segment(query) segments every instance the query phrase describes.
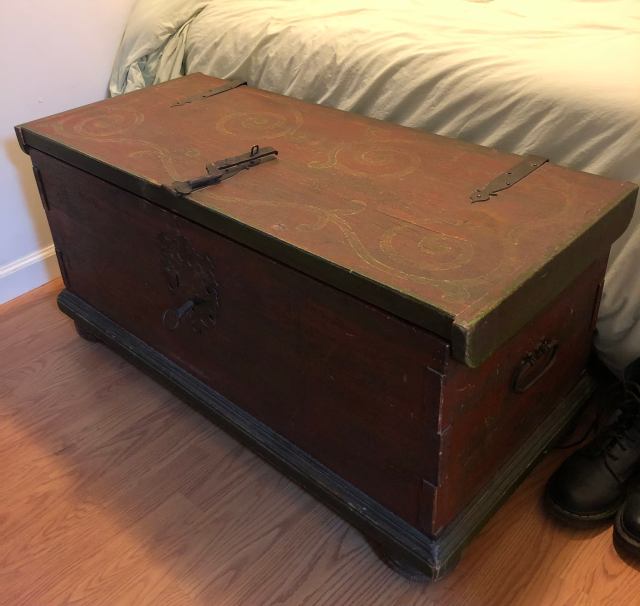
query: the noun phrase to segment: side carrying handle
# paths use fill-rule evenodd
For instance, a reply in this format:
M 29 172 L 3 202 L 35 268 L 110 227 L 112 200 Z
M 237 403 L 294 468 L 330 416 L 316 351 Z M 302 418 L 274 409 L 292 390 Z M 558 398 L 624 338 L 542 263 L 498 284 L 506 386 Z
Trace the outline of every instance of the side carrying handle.
M 555 363 L 559 347 L 558 341 L 544 338 L 536 347 L 533 351 L 527 353 L 515 370 L 512 385 L 513 390 L 517 393 L 523 393 L 529 389 L 541 379 L 550 369 Z
M 278 151 L 271 147 L 261 147 L 258 145 L 254 145 L 249 152 L 236 156 L 223 159 L 206 165 L 206 175 L 186 181 L 174 181 L 170 186 L 166 186 L 169 190 L 178 195 L 184 195 L 189 194 L 196 190 L 216 184 L 236 174 L 242 170 L 246 170 L 265 162 L 276 159 Z

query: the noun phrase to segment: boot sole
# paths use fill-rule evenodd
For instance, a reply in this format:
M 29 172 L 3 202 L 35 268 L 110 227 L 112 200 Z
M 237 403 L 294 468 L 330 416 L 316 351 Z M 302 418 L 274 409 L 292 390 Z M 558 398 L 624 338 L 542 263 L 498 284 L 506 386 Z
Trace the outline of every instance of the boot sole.
M 613 539 L 616 547 L 628 554 L 636 558 L 640 558 L 640 541 L 628 533 L 624 526 L 622 518 L 622 509 L 620 509 L 616 516 L 614 527 Z
M 609 521 L 614 518 L 620 507 L 623 501 L 622 499 L 617 503 L 607 510 L 599 512 L 584 514 L 568 511 L 556 503 L 547 492 L 545 492 L 544 503 L 547 509 L 555 518 L 572 527 L 582 529 L 592 528 Z

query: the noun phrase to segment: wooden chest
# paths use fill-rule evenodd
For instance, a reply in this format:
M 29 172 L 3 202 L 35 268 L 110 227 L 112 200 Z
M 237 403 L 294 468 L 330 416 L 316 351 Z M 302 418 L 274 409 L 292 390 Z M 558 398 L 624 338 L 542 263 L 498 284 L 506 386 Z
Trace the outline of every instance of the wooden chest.
M 198 74 L 16 127 L 20 143 L 31 156 L 65 284 L 58 303 L 75 321 L 81 335 L 102 341 L 155 375 L 358 527 L 386 560 L 411 574 L 422 573 L 435 578 L 452 565 L 459 551 L 562 428 L 591 389 L 585 370 L 609 248 L 632 217 L 636 186 L 562 168 L 535 157 L 520 157 L 310 104 Z

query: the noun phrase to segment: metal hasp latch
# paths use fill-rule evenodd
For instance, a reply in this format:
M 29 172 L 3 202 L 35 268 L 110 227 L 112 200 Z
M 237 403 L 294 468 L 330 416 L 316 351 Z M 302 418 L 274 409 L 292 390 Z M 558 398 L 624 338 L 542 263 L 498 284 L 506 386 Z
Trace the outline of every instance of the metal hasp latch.
M 508 171 L 503 173 L 494 179 L 483 188 L 474 190 L 470 197 L 472 203 L 489 200 L 491 196 L 495 196 L 500 191 L 507 189 L 525 177 L 548 161 L 549 159 L 532 155 L 526 155 L 521 162 Z
M 255 144 L 248 153 L 233 157 L 228 158 L 206 165 L 206 175 L 187 181 L 174 181 L 168 189 L 180 195 L 190 194 L 195 190 L 219 183 L 223 180 L 232 176 L 243 170 L 246 170 L 265 162 L 276 159 L 278 151 L 271 147 L 261 147 Z
M 175 107 L 184 105 L 226 92 L 233 89 L 248 84 L 244 81 L 240 80 L 230 80 L 225 84 L 191 96 L 180 100 L 170 105 L 170 107 Z

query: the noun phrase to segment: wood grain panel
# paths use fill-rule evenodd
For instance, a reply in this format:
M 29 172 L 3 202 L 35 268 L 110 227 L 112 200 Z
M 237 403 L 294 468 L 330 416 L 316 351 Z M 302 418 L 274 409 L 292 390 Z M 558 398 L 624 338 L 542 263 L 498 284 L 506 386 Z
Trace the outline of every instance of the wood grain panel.
M 175 101 L 222 84 L 221 80 L 195 74 L 23 125 L 17 130 L 22 143 L 53 155 L 200 222 L 334 286 L 345 290 L 448 339 L 454 327 L 454 356 L 476 367 L 563 290 L 563 280 L 577 276 L 622 233 L 632 216 L 637 187 L 547 163 L 488 202 L 471 204 L 470 193 L 519 164 L 521 157 L 244 86 L 176 108 Z M 204 175 L 205 164 L 250 150 L 256 144 L 278 148 L 278 160 L 262 165 L 180 199 L 160 185 Z
M 63 162 L 34 150 L 33 154 L 49 204 L 48 217 L 65 270 L 63 274 L 69 290 L 302 449 L 394 513 L 429 535 L 437 535 L 479 494 L 577 382 L 589 352 L 593 317 L 606 259 L 598 260 L 482 367 L 472 369 L 450 357 L 446 341 L 289 268 Z M 513 394 L 512 375 L 519 362 L 545 338 L 559 342 L 559 354 L 552 370 L 526 394 Z M 184 323 L 168 328 L 163 315 L 194 299 L 204 301 Z
M 152 346 L 400 516 L 416 524 L 421 475 L 436 474 L 439 437 L 423 419 L 439 416 L 439 389 L 425 393 L 425 368 L 441 368 L 449 349 L 446 341 L 269 259 L 66 164 L 34 151 L 33 160 L 39 165 L 50 206 L 48 217 L 59 250 L 63 255 L 69 289 L 136 336 Z M 195 335 L 188 322 L 171 331 L 162 324 L 163 313 L 197 296 L 216 297 L 216 324 Z M 205 255 L 213 269 L 209 278 L 216 295 L 203 294 L 203 286 L 188 265 L 204 264 Z M 180 285 L 171 290 L 167 278 L 166 242 L 170 245 L 171 264 L 171 273 Z
M 379 562 L 356 531 L 188 407 L 104 347 L 79 339 L 71 322 L 56 310 L 54 292 L 62 287 L 59 282 L 0 309 L 0 588 L 2 606 L 115 605 L 260 606 L 270 604 L 329 606 L 541 606 L 558 606 L 635 604 L 640 588 L 638 569 L 615 554 L 608 526 L 585 532 L 565 529 L 546 517 L 539 506 L 545 480 L 567 451 L 553 451 L 535 470 L 474 540 L 453 573 L 435 585 L 422 586 L 402 579 Z
M 598 260 L 565 289 L 563 294 L 479 368 L 471 369 L 453 359 L 447 369 L 442 411 L 449 428 L 446 435 L 444 448 L 450 457 L 443 457 L 440 478 L 442 489 L 438 491 L 433 532 L 437 531 L 451 521 L 494 475 L 517 450 L 517 445 L 523 443 L 548 416 L 553 407 L 574 385 L 586 367 L 591 349 L 595 320 L 607 261 L 606 257 Z M 558 350 L 553 362 L 539 380 L 523 393 L 517 393 L 513 387 L 514 377 L 525 357 L 536 349 L 543 339 L 558 342 Z M 537 377 L 549 359 L 544 356 L 531 373 Z

